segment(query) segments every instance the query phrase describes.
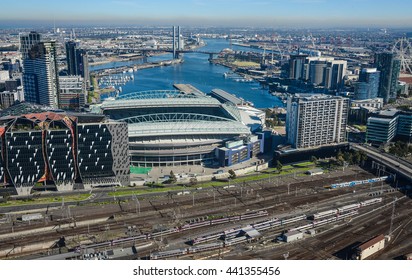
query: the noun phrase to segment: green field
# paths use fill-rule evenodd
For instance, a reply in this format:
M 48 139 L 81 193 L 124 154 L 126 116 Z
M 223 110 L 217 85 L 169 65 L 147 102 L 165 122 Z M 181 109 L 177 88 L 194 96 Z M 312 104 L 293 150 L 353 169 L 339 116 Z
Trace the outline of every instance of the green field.
M 238 67 L 259 67 L 261 66 L 257 63 L 249 61 L 239 61 L 235 60 L 237 61 L 232 62 L 232 64 Z
M 0 207 L 11 206 L 29 205 L 36 204 L 58 203 L 60 203 L 63 201 L 63 197 L 65 202 L 72 202 L 81 201 L 85 200 L 89 198 L 90 194 L 80 194 L 78 195 L 63 196 L 53 197 L 34 197 L 29 199 L 21 200 L 9 200 L 6 202 L 0 203 Z

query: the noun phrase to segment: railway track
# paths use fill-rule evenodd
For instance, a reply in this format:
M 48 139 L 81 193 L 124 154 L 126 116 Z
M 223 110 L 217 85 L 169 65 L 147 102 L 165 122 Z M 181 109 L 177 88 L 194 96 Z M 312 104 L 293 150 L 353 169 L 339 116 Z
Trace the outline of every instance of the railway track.
M 269 183 L 264 181 L 240 184 L 235 188 L 225 189 L 219 188 L 205 189 L 192 195 L 168 197 L 166 194 L 155 197 L 145 197 L 139 198 L 140 204 L 140 214 L 137 214 L 136 203 L 126 198 L 119 200 L 115 204 L 84 206 L 71 208 L 71 214 L 78 224 L 88 220 L 114 216 L 114 219 L 96 225 L 82 226 L 77 225 L 71 228 L 62 229 L 36 235 L 36 240 L 31 236 L 23 236 L 1 242 L 0 250 L 10 248 L 10 246 L 21 246 L 38 242 L 44 242 L 52 240 L 58 240 L 61 236 L 65 236 L 67 240 L 75 241 L 78 236 L 101 238 L 109 235 L 109 237 L 124 236 L 125 225 L 135 225 L 142 231 L 152 231 L 155 224 L 162 224 L 166 226 L 174 226 L 180 224 L 184 224 L 186 220 L 209 215 L 227 215 L 233 213 L 240 213 L 246 209 L 253 210 L 266 208 L 273 209 L 271 214 L 280 214 L 295 211 L 300 207 L 314 204 L 333 203 L 345 196 L 350 196 L 352 190 L 342 189 L 330 191 L 324 189 L 325 185 L 336 182 L 336 178 L 318 177 L 320 179 L 303 183 L 297 182 L 275 186 L 274 182 Z M 44 227 L 44 222 L 36 225 L 19 225 L 12 230 L 17 233 L 24 230 Z M 372 177 L 369 173 L 343 176 L 340 181 Z M 369 191 L 380 188 L 377 186 L 372 186 L 367 188 L 359 189 L 358 194 L 366 196 Z M 64 217 L 64 211 L 62 209 L 48 211 L 56 217 Z M 182 238 L 181 233 L 167 237 L 173 242 Z M 11 227 L 0 227 L 0 238 L 3 233 L 10 233 Z M 62 221 L 48 221 L 48 225 L 58 226 Z M 203 229 L 193 230 L 192 234 L 202 233 Z

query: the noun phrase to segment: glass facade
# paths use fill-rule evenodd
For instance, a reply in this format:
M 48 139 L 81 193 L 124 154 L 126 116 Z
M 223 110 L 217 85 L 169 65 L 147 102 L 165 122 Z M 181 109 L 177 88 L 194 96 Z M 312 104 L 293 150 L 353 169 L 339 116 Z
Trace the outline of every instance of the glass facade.
M 379 88 L 380 72 L 375 69 L 363 69 L 359 76 L 359 81 L 355 86 L 355 98 L 356 100 L 360 100 L 373 99 L 378 97 Z

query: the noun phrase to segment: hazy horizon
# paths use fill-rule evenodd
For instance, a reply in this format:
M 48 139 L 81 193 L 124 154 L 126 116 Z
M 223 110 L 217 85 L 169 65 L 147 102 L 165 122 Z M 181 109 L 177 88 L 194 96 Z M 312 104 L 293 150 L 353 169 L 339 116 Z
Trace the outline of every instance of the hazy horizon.
M 119 25 L 123 26 L 140 25 L 148 26 L 171 25 L 179 25 L 229 27 L 267 27 L 286 28 L 365 27 L 408 28 L 412 27 L 412 20 L 410 14 L 412 7 L 412 1 L 404 0 L 393 0 L 389 2 L 382 0 L 292 0 L 288 1 L 278 0 L 260 0 L 256 1 L 242 0 L 183 0 L 179 1 L 153 0 L 149 2 L 141 0 L 90 0 L 86 1 L 74 0 L 69 2 L 40 0 L 35 1 L 25 0 L 10 2 L 0 0 L 1 9 L 0 14 L 0 25 L 11 27 L 54 26 L 78 26 L 91 25 L 112 26 Z

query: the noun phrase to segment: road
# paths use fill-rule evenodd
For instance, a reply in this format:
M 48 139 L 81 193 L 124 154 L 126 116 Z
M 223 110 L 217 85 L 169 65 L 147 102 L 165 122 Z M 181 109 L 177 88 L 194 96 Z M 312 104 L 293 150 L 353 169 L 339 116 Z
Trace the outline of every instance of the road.
M 408 163 L 395 158 L 394 157 L 381 152 L 375 150 L 369 147 L 364 146 L 352 143 L 351 142 L 351 147 L 357 150 L 363 151 L 364 152 L 371 158 L 381 162 L 381 163 L 400 174 L 404 177 L 410 180 L 412 180 L 412 169 L 411 164 Z

